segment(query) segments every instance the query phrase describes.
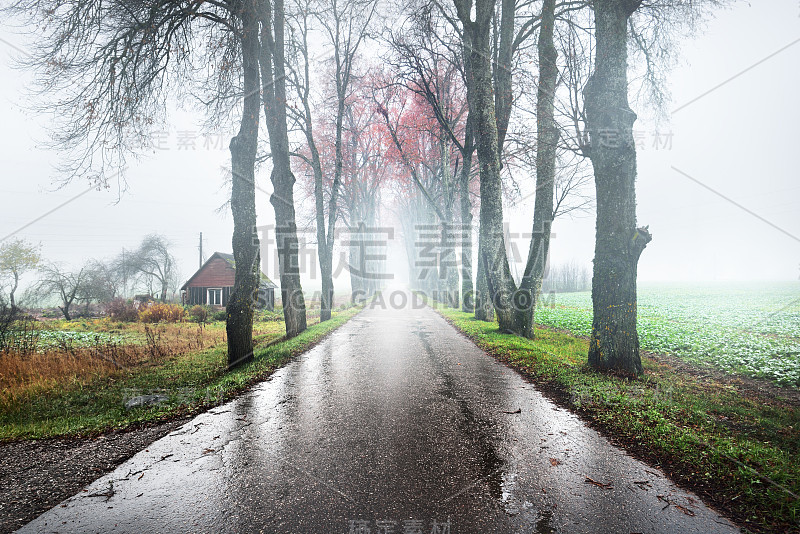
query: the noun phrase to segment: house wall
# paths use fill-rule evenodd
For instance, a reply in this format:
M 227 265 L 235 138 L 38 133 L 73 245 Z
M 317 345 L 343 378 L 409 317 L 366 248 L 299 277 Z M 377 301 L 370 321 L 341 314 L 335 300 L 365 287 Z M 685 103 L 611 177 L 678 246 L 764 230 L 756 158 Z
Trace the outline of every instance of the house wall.
M 203 305 L 207 304 L 207 291 L 210 287 L 201 287 L 191 286 L 186 288 L 185 305 Z M 275 304 L 275 293 L 273 288 L 260 290 L 257 307 L 273 311 Z M 222 306 L 226 307 L 233 287 L 222 287 Z
M 192 285 L 192 286 L 187 287 L 186 292 L 185 305 L 196 305 L 198 304 L 203 305 L 207 304 L 208 294 L 208 288 L 220 288 L 220 286 L 216 286 L 200 287 Z M 221 288 L 222 290 L 222 307 L 226 307 L 233 287 L 225 286 Z

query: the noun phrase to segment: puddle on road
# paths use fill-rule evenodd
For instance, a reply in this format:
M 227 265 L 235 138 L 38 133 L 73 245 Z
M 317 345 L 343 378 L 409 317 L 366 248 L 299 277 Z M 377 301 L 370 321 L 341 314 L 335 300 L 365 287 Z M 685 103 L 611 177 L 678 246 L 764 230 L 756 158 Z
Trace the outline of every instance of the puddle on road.
M 535 532 L 539 534 L 553 534 L 557 531 L 551 525 L 550 523 L 553 517 L 553 513 L 552 510 L 541 510 L 538 515 L 538 519 L 535 525 Z

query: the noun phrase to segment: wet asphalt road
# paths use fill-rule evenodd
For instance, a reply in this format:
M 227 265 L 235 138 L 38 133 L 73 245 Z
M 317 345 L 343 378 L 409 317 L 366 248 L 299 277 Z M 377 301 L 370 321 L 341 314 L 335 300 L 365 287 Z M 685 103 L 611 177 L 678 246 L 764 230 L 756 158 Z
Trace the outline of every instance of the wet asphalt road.
M 136 532 L 419 533 L 550 532 L 575 533 L 738 532 L 731 523 L 704 506 L 698 498 L 675 487 L 663 474 L 627 456 L 568 412 L 552 404 L 515 373 L 484 354 L 430 309 L 367 309 L 323 342 L 244 396 L 196 418 L 23 528 L 20 532 Z M 587 477 L 607 487 L 586 483 Z

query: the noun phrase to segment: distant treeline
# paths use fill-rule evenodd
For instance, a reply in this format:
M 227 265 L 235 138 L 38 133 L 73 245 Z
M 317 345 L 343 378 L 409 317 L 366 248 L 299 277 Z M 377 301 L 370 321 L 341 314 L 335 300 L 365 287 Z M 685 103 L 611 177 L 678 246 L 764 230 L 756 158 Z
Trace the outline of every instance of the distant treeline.
M 575 260 L 573 260 L 563 264 L 551 265 L 547 274 L 543 280 L 542 289 L 543 292 L 570 292 L 587 291 L 591 289 L 591 275 L 588 266 Z

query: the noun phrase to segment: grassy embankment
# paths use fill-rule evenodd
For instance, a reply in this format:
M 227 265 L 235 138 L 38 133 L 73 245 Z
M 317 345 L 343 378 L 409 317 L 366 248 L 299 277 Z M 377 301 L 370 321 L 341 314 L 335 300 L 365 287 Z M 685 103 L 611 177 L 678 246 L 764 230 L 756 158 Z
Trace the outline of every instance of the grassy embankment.
M 0 355 L 0 440 L 90 435 L 198 412 L 230 398 L 271 374 L 294 356 L 305 351 L 327 334 L 358 313 L 359 307 L 334 312 L 331 320 L 318 324 L 318 316 L 310 319 L 311 327 L 294 339 L 279 341 L 286 334 L 283 320 L 257 322 L 254 329 L 257 345 L 254 362 L 229 372 L 226 368 L 225 326 L 223 322 L 211 323 L 201 329 L 196 325 L 184 323 L 146 327 L 136 323 L 124 326 L 106 321 L 80 321 L 54 325 L 54 330 L 68 330 L 72 339 L 80 329 L 89 333 L 91 339 L 103 337 L 105 341 L 96 348 L 83 345 L 67 351 L 55 349 L 21 358 L 15 355 Z M 143 394 L 161 394 L 170 398 L 162 405 L 125 410 L 123 403 L 126 399 Z M 112 342 L 103 336 L 116 336 Z
M 470 314 L 437 306 L 439 313 L 488 353 L 520 371 L 544 389 L 558 402 L 576 412 L 634 453 L 662 466 L 676 481 L 691 488 L 756 531 L 790 532 L 800 529 L 800 408 L 795 403 L 737 387 L 736 382 L 683 372 L 648 358 L 644 359 L 645 375 L 635 380 L 594 372 L 585 365 L 589 340 L 553 330 L 537 329 L 535 341 L 500 333 L 496 323 L 478 321 Z

